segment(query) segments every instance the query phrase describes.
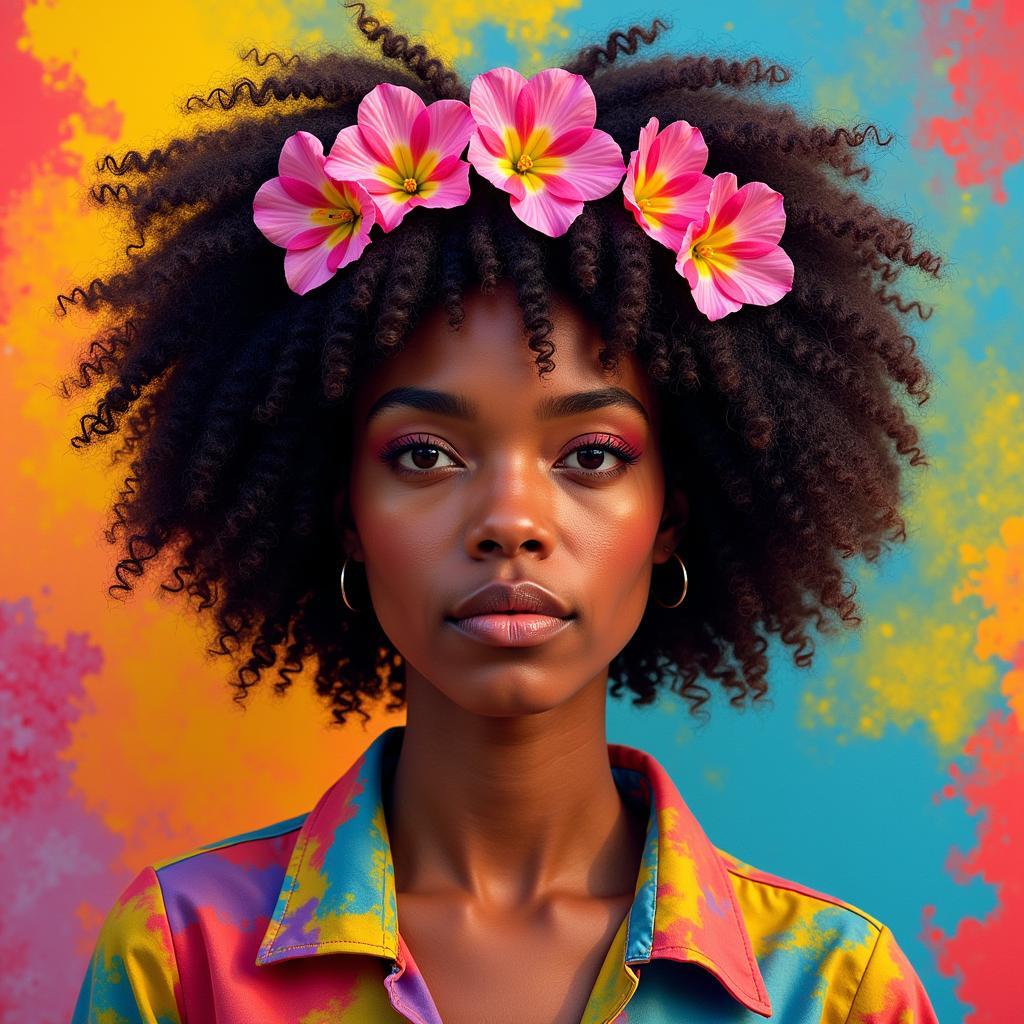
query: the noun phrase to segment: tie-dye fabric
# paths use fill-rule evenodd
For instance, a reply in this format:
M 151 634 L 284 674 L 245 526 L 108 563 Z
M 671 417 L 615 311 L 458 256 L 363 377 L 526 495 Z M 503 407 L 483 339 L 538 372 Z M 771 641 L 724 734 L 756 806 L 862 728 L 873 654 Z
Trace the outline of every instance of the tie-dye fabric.
M 122 893 L 104 922 L 75 1007 L 71 1024 L 320 1024 L 412 1021 L 416 1024 L 442 1024 L 425 981 L 399 931 L 393 867 L 382 798 L 394 769 L 405 726 L 383 732 L 324 794 L 311 812 L 145 867 Z M 624 799 L 641 807 L 648 819 L 646 844 L 632 905 L 609 948 L 580 1024 L 658 1024 L 773 1021 L 788 1024 L 935 1024 L 936 1017 L 920 980 L 888 928 L 869 914 L 834 897 L 759 870 L 712 845 L 662 766 L 649 754 L 623 744 L 607 745 L 614 779 Z

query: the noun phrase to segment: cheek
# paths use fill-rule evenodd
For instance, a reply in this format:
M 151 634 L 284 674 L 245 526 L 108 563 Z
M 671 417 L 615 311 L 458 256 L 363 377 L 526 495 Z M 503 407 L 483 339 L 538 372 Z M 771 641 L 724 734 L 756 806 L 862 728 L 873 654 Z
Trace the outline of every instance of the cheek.
M 631 567 L 637 570 L 643 570 L 650 559 L 653 542 L 657 529 L 657 518 L 640 513 L 616 525 L 614 549 L 607 553 L 608 562 L 624 570 Z
M 659 528 L 664 501 L 664 485 L 659 475 L 649 472 L 650 462 L 643 473 L 636 476 L 633 487 L 621 489 L 621 501 L 611 503 L 603 518 L 603 557 L 609 564 L 622 571 L 643 571 L 650 559 L 655 538 Z
M 436 568 L 451 540 L 445 533 L 445 517 L 436 515 L 425 505 L 412 512 L 408 501 L 401 501 L 379 469 L 365 460 L 357 460 L 351 476 L 351 504 L 366 562 L 364 566 L 372 593 L 374 606 L 382 625 L 408 623 L 432 609 L 437 600 L 430 588 L 436 588 Z
M 580 523 L 571 540 L 575 558 L 583 572 L 582 589 L 586 592 L 592 625 L 599 634 L 607 628 L 617 635 L 623 624 L 643 614 L 650 584 L 652 552 L 659 528 L 664 496 L 656 481 L 644 480 L 641 486 L 620 492 L 616 500 L 601 507 L 600 514 Z
M 383 490 L 379 472 L 370 462 L 368 456 L 356 458 L 353 466 L 350 484 L 350 500 L 353 514 L 367 563 L 392 568 L 391 562 L 400 561 L 405 557 L 403 545 L 410 524 L 400 514 L 393 503 L 389 503 Z M 403 518 L 401 531 L 396 529 L 398 518 Z
M 635 506 L 616 510 L 617 514 L 604 518 L 601 525 L 601 541 L 593 563 L 606 567 L 609 584 L 629 590 L 632 581 L 646 576 L 660 517 L 655 514 L 647 501 L 640 501 Z

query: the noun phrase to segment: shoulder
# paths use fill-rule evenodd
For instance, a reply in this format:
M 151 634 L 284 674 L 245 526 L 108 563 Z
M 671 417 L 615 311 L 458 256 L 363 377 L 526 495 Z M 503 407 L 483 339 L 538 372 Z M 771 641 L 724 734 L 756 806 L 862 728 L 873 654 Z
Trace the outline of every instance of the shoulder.
M 716 846 L 715 850 L 719 854 L 741 907 L 748 928 L 777 930 L 779 914 L 791 917 L 796 910 L 802 919 L 809 917 L 831 922 L 833 926 L 841 926 L 847 934 L 876 937 L 884 926 L 877 918 L 861 908 L 836 896 L 761 869 Z
M 129 936 L 147 929 L 176 932 L 184 930 L 187 906 L 200 903 L 224 910 L 226 901 L 245 903 L 245 913 L 251 912 L 253 904 L 267 901 L 252 898 L 261 892 L 271 900 L 271 910 L 301 828 L 309 812 L 253 830 L 220 839 L 149 864 L 142 868 L 117 898 L 104 923 L 101 938 L 127 940 Z
M 814 984 L 814 998 L 820 1000 L 821 1020 L 852 1024 L 887 1024 L 911 1020 L 918 1024 L 935 1024 L 936 1016 L 920 979 L 889 927 L 869 912 L 844 899 L 756 867 L 715 846 L 727 874 L 754 953 L 769 990 L 775 1015 L 792 1000 L 806 1000 L 808 980 Z
M 214 841 L 154 863 L 152 870 L 161 888 L 172 933 L 183 935 L 196 917 L 196 908 L 201 905 L 205 913 L 215 913 L 221 921 L 239 924 L 272 914 L 299 833 L 309 812 L 268 825 Z
M 151 867 L 161 880 L 167 879 L 190 869 L 185 866 L 195 862 L 194 868 L 223 861 L 245 863 L 276 861 L 283 855 L 286 863 L 299 832 L 310 812 L 305 813 L 248 831 L 213 841 L 155 862 Z
M 220 941 L 233 931 L 238 940 L 249 939 L 254 924 L 271 916 L 296 838 L 307 813 L 257 829 L 218 840 L 143 867 L 120 893 L 103 921 L 80 990 L 71 1024 L 88 1024 L 109 1019 L 130 1021 L 157 1020 L 177 1024 L 185 1020 L 182 978 L 186 963 L 193 961 L 196 938 L 205 939 L 214 927 Z
M 178 968 L 160 886 L 152 867 L 144 867 L 119 895 L 103 921 L 79 991 L 72 1017 L 72 1024 L 94 1024 L 107 1020 L 156 1020 L 179 1024 L 183 1019 Z

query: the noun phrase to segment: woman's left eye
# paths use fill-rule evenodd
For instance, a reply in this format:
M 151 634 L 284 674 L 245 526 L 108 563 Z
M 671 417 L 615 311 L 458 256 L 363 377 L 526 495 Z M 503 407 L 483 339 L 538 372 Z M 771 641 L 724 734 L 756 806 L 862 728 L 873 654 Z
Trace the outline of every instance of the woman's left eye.
M 566 467 L 586 476 L 606 478 L 623 472 L 639 459 L 639 452 L 619 439 L 606 435 L 578 445 L 559 461 L 558 465 L 575 456 L 579 465 Z M 445 445 L 426 436 L 400 438 L 388 445 L 381 453 L 380 458 L 398 472 L 410 475 L 425 475 L 436 469 L 452 468 L 436 462 L 439 457 L 457 460 L 457 456 Z M 610 469 L 599 468 L 609 454 L 616 457 L 620 464 Z M 411 456 L 412 466 L 401 461 L 407 454 Z

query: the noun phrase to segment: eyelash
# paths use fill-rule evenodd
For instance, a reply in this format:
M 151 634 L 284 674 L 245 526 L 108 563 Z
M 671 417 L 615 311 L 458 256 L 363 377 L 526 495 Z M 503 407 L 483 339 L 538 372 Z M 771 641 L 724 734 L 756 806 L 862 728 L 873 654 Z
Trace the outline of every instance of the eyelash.
M 398 465 L 398 458 L 406 452 L 422 448 L 431 448 L 442 452 L 453 459 L 458 459 L 448 446 L 431 439 L 428 435 L 406 435 L 391 442 L 382 450 L 379 457 L 397 473 L 409 476 L 426 476 L 438 470 L 452 467 L 435 467 L 431 469 L 411 469 Z M 580 469 L 571 471 L 588 477 L 606 479 L 617 476 L 626 471 L 639 459 L 640 453 L 630 446 L 606 433 L 596 440 L 590 440 L 571 449 L 565 457 L 579 451 L 595 449 L 609 452 L 621 459 L 623 464 L 611 470 L 590 470 Z

